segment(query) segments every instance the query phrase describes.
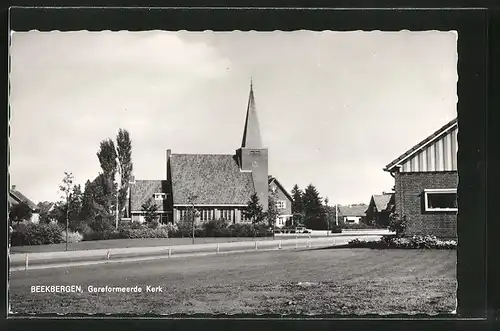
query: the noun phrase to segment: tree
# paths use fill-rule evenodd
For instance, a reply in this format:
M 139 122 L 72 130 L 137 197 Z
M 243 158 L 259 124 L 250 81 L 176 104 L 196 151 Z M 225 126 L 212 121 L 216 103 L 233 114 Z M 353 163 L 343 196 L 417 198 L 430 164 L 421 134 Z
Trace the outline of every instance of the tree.
M 62 181 L 62 183 L 59 187 L 60 191 L 63 192 L 64 196 L 66 200 L 66 252 L 68 248 L 68 242 L 69 220 L 69 209 L 68 207 L 70 203 L 71 193 L 71 189 L 73 182 L 73 177 L 72 173 L 64 172 L 65 175 Z
M 243 212 L 245 218 L 248 219 L 252 220 L 252 224 L 258 224 L 262 222 L 265 218 L 265 213 L 264 215 L 263 207 L 260 203 L 258 195 L 255 192 L 251 197 L 248 203 L 247 207 Z
M 111 214 L 113 211 L 113 206 L 115 203 L 116 191 L 115 186 L 115 178 L 117 170 L 117 156 L 114 142 L 110 138 L 105 140 L 101 141 L 99 150 L 97 154 L 100 164 L 102 171 L 103 171 L 100 177 L 100 182 L 102 190 L 103 198 L 103 205 Z
M 11 222 L 15 222 L 26 221 L 30 219 L 31 219 L 32 214 L 32 210 L 30 208 L 26 203 L 22 201 L 18 203 L 11 206 L 9 212 L 9 218 Z
M 79 185 L 74 185 L 71 195 L 69 206 L 69 220 L 70 224 L 69 224 L 71 229 L 74 230 L 80 222 L 80 216 L 82 205 L 82 200 L 83 198 L 81 190 L 81 186 L 78 184 Z
M 280 212 L 277 206 L 278 198 L 277 193 L 270 188 L 269 187 L 268 196 L 268 209 L 265 214 L 266 218 L 268 222 L 268 225 L 274 229 L 276 222 L 276 220 L 280 214 Z
M 133 169 L 132 158 L 132 145 L 129 132 L 120 128 L 116 140 L 117 140 L 117 144 L 118 170 L 120 175 L 120 179 L 118 187 L 117 201 L 117 205 L 119 209 L 118 216 L 119 218 L 123 213 L 126 205 L 127 193 L 129 186 Z
M 292 202 L 292 207 L 293 223 L 295 223 L 295 225 L 300 224 L 303 222 L 304 218 L 304 208 L 303 201 L 302 196 L 303 198 L 303 193 L 301 189 L 299 188 L 297 184 L 296 183 L 293 187 L 291 192 L 293 201 Z
M 311 229 L 318 230 L 322 230 L 327 228 L 324 206 L 323 207 L 322 199 L 314 185 L 311 184 L 306 187 L 302 199 L 303 202 L 305 219 L 304 219 L 306 227 Z
M 88 179 L 85 185 L 84 190 L 82 198 L 82 202 L 79 217 L 80 222 L 89 223 L 95 219 L 96 212 L 94 206 L 95 201 L 94 200 L 92 183 Z
M 51 216 L 51 209 L 54 205 L 54 203 L 48 201 L 38 202 L 37 206 L 39 210 L 39 219 L 40 223 L 45 224 L 49 224 L 53 219 Z
M 144 213 L 145 221 L 149 227 L 157 228 L 158 224 L 158 215 L 157 213 L 158 207 L 153 201 L 150 197 L 147 201 L 142 204 L 141 209 Z

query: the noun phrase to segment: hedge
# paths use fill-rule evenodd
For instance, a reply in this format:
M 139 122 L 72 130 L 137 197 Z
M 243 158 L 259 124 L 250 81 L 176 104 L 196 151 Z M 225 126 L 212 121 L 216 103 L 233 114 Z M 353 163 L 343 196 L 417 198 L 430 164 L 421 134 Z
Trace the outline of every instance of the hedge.
M 367 241 L 355 239 L 348 242 L 348 248 L 361 248 L 384 249 L 456 249 L 458 243 L 454 240 L 443 240 L 433 236 L 424 236 L 402 237 L 392 235 L 384 236 L 378 241 Z
M 63 241 L 61 228 L 56 224 L 40 224 L 28 222 L 16 224 L 13 228 L 11 239 L 11 245 L 14 246 L 37 245 L 62 243 Z

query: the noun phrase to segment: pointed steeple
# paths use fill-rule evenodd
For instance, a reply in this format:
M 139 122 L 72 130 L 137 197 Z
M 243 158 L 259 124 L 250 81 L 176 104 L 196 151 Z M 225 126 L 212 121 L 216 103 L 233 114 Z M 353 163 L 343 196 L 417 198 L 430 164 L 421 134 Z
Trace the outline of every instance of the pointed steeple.
M 253 83 L 251 78 L 250 91 L 245 124 L 242 142 L 241 148 L 251 148 L 256 149 L 263 148 L 262 143 L 257 115 L 254 96 L 253 89 Z

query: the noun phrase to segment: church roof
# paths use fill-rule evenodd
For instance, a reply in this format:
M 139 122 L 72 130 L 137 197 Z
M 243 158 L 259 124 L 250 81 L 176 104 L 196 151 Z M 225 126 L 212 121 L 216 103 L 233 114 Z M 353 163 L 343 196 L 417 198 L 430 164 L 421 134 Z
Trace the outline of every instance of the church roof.
M 135 180 L 130 186 L 131 211 L 141 211 L 142 207 L 142 204 L 146 202 L 150 197 L 153 203 L 157 205 L 159 211 L 166 211 L 167 209 L 163 201 L 155 200 L 153 195 L 156 193 L 167 193 L 167 185 L 165 180 Z
M 251 148 L 258 149 L 263 148 L 260 132 L 259 123 L 257 116 L 256 108 L 253 90 L 253 86 L 251 83 L 247 111 L 247 112 L 242 143 L 242 148 Z
M 252 176 L 252 172 L 241 172 L 234 155 L 200 154 L 172 154 L 170 157 L 170 166 L 172 182 L 173 198 L 173 204 L 191 204 L 190 195 L 196 194 L 195 204 L 215 204 L 219 205 L 228 204 L 239 204 L 246 205 L 254 191 Z

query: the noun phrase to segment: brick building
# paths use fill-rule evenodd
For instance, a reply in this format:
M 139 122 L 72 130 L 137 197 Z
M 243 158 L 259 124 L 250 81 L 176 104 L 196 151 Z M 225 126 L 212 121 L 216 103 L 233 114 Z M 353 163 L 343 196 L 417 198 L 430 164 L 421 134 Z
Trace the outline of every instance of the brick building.
M 276 225 L 286 222 L 287 217 L 291 217 L 291 198 L 289 194 L 277 180 L 268 174 L 268 150 L 262 143 L 257 115 L 253 89 L 251 84 L 241 147 L 232 154 L 176 154 L 167 149 L 166 158 L 166 180 L 133 180 L 130 185 L 127 215 L 134 221 L 144 222 L 144 213 L 141 209 L 143 204 L 150 198 L 157 205 L 160 222 L 176 222 L 183 221 L 189 213 L 189 208 L 195 207 L 198 213 L 197 222 L 203 222 L 215 219 L 224 219 L 232 223 L 251 222 L 244 217 L 243 211 L 247 206 L 252 195 L 256 193 L 264 209 L 268 209 L 268 195 L 270 187 L 274 189 L 279 198 L 277 204 L 281 214 L 276 221 Z
M 457 168 L 457 152 L 458 148 L 457 137 L 458 128 L 457 119 L 454 119 L 396 159 L 387 165 L 384 170 L 390 173 L 395 179 L 395 210 L 398 215 L 407 220 L 406 235 L 435 235 L 440 237 L 453 238 L 457 236 L 456 230 L 458 205 L 457 200 L 458 175 Z

